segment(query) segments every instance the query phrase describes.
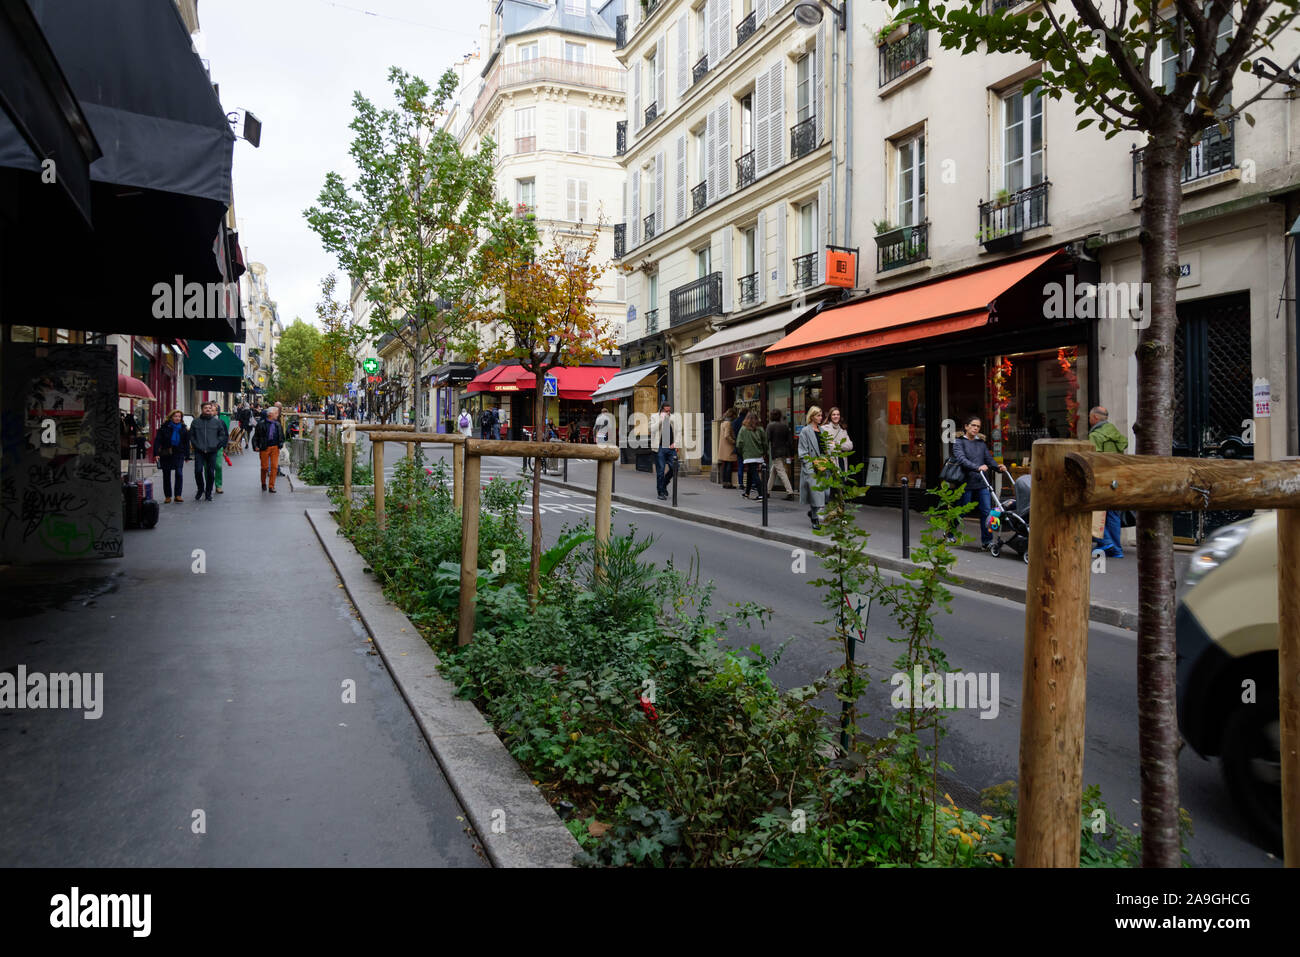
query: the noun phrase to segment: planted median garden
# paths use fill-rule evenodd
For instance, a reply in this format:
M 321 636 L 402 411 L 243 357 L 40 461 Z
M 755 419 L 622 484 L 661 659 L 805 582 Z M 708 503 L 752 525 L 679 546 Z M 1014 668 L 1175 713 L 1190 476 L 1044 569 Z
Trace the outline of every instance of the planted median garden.
M 453 505 L 446 465 L 434 464 L 430 475 L 420 455 L 400 461 L 386 494 L 386 527 L 378 528 L 370 496 L 340 516 L 341 530 L 363 555 L 371 571 L 440 655 L 443 674 L 477 705 L 583 846 L 582 863 L 604 866 L 1004 866 L 1014 861 L 1014 806 L 1005 787 L 987 808 L 959 808 L 945 792 L 939 754 L 945 711 L 918 694 L 891 715 L 892 732 L 872 739 L 857 729 L 857 705 L 872 671 L 846 654 L 842 665 L 808 685 L 783 691 L 768 675 L 774 661 L 754 643 L 740 651 L 726 642 L 762 627 L 769 613 L 755 604 L 719 608 L 697 569 L 647 561 L 651 540 L 630 533 L 600 546 L 586 528 L 567 529 L 542 557 L 536 606 L 527 595 L 531 529 L 519 517 L 527 486 L 497 478 L 484 484 L 481 507 L 476 631 L 472 644 L 456 647 L 462 520 Z M 823 525 L 827 542 L 817 586 L 829 611 L 817 631 L 847 650 L 861 624 L 846 596 L 867 595 L 891 617 L 898 655 L 888 672 L 945 672 L 935 617 L 946 610 L 953 553 L 944 539 L 954 516 L 966 510 L 947 492 L 914 554 L 917 568 L 898 580 L 887 580 L 865 556 L 851 513 L 856 487 L 832 464 L 822 480 L 834 494 Z M 1136 861 L 1137 838 L 1114 827 L 1095 793 L 1085 798 L 1082 864 L 1125 865 Z M 1102 832 L 1090 826 L 1099 808 L 1108 824 Z M 840 703 L 829 715 L 822 705 L 829 699 Z

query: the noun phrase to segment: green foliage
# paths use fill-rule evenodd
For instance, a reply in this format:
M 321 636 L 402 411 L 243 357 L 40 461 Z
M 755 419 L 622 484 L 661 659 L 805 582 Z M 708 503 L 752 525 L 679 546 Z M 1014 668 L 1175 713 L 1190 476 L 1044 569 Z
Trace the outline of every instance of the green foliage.
M 353 460 L 352 471 L 352 482 L 354 486 L 372 485 L 373 481 L 373 467 L 356 456 L 356 444 L 331 441 L 322 443 L 318 457 L 308 456 L 297 472 L 299 479 L 308 485 L 341 486 L 344 481 L 345 454 L 351 454 Z
M 283 401 L 295 403 L 304 395 L 319 395 L 313 375 L 313 365 L 321 346 L 321 333 L 316 327 L 297 318 L 284 331 L 275 351 L 274 388 Z

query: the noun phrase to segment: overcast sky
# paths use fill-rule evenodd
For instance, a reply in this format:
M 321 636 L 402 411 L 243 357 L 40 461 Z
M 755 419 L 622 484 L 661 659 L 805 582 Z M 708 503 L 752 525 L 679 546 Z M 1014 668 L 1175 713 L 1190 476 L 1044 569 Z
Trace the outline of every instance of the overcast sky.
M 348 152 L 353 93 L 358 90 L 382 107 L 392 103 L 386 70 L 395 64 L 434 84 L 443 71 L 476 49 L 480 24 L 488 21 L 488 0 L 199 0 L 200 32 L 195 41 L 209 64 L 225 110 L 248 109 L 263 122 L 260 149 L 238 140 L 234 156 L 234 196 L 241 243 L 248 259 L 266 264 L 270 293 L 286 326 L 297 316 L 314 323 L 321 279 L 339 267 L 309 228 L 301 213 L 315 202 L 328 170 L 337 170 L 350 182 L 354 171 Z M 467 78 L 484 66 L 482 57 L 461 68 Z M 348 281 L 340 274 L 340 287 L 346 295 Z

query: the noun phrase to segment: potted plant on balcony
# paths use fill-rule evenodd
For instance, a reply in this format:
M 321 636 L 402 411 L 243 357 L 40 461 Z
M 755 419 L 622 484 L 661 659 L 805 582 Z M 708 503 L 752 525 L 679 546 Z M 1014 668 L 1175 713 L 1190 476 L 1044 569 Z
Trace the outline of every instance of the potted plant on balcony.
M 897 42 L 907 36 L 910 24 L 905 17 L 889 21 L 878 30 L 876 36 L 876 42 L 879 47 Z
M 872 221 L 877 235 L 878 236 L 891 232 L 897 228 L 886 219 L 884 220 L 878 220 Z

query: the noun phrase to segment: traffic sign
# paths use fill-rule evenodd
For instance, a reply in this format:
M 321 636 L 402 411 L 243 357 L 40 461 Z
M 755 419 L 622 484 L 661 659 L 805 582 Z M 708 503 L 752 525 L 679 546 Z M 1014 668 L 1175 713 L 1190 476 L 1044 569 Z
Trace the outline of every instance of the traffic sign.
M 378 373 L 380 366 L 380 360 L 373 357 L 368 357 L 362 361 L 363 370 L 372 375 Z
M 558 385 L 556 377 L 551 375 L 547 375 L 544 380 L 543 397 L 557 397 L 558 393 Z

